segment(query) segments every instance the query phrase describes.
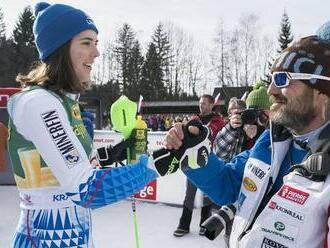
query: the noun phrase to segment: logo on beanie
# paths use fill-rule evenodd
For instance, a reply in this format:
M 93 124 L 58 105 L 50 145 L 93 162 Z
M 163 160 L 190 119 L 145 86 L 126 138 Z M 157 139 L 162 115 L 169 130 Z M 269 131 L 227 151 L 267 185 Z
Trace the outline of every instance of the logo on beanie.
M 95 25 L 92 19 L 91 19 L 88 15 L 86 19 L 87 24 L 91 25 Z
M 309 67 L 312 71 L 308 73 L 312 73 L 311 74 L 321 75 L 321 74 L 323 70 L 323 66 L 319 64 L 315 64 L 317 63 L 310 57 L 315 57 L 313 54 L 309 53 L 307 55 L 307 52 L 302 50 L 300 53 L 287 51 L 282 53 L 280 56 L 276 65 L 276 67 L 282 67 L 283 70 L 288 70 L 290 66 L 291 69 L 292 67 L 293 72 L 301 73 L 306 71 L 305 70 L 301 68 Z M 309 81 L 313 84 L 317 83 L 316 82 L 316 79 L 312 79 Z M 302 54 L 306 55 L 307 56 L 302 56 Z

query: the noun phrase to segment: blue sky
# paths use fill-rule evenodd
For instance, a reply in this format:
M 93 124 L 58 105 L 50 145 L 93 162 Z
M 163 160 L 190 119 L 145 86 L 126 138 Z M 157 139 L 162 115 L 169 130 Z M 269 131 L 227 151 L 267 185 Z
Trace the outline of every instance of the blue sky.
M 237 25 L 240 15 L 248 13 L 253 13 L 259 17 L 259 24 L 261 33 L 276 37 L 279 29 L 279 25 L 284 9 L 286 9 L 291 21 L 294 34 L 297 37 L 313 33 L 319 25 L 330 19 L 329 11 L 330 9 L 330 1 L 318 0 L 275 0 L 271 1 L 265 0 L 165 0 L 95 0 L 91 1 L 75 0 L 63 0 L 59 2 L 69 4 L 82 9 L 92 17 L 98 26 L 100 33 L 99 37 L 101 41 L 112 40 L 116 31 L 124 22 L 128 22 L 137 33 L 139 40 L 143 43 L 147 43 L 155 27 L 159 21 L 166 22 L 170 22 L 181 28 L 186 32 L 192 34 L 196 40 L 201 42 L 208 46 L 212 45 L 212 40 L 214 36 L 217 23 L 220 17 L 224 20 L 225 26 L 229 29 Z M 35 3 L 38 1 L 24 0 L 1 0 L 0 6 L 3 10 L 8 33 L 12 33 L 11 32 L 19 14 L 25 6 Z M 57 1 L 47 1 L 50 3 L 57 3 Z

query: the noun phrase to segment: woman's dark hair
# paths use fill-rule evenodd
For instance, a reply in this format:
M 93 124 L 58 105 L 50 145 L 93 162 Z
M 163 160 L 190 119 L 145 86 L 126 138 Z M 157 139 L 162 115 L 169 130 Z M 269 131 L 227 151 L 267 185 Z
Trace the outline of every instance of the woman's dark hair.
M 26 87 L 32 85 L 38 85 L 50 90 L 60 93 L 63 91 L 73 93 L 79 93 L 83 92 L 85 88 L 83 86 L 79 81 L 73 68 L 70 56 L 70 47 L 71 41 L 69 41 L 63 45 L 52 54 L 46 58 L 44 62 L 39 62 L 34 65 L 32 70 L 26 75 L 20 74 L 16 77 L 16 81 L 20 83 L 22 87 Z

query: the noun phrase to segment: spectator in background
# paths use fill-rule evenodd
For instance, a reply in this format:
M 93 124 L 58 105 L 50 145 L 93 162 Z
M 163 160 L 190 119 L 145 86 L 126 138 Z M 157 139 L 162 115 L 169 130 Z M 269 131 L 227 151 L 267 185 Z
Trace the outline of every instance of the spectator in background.
M 212 111 L 214 104 L 214 100 L 213 96 L 209 95 L 201 95 L 199 102 L 200 114 L 192 117 L 192 119 L 199 120 L 205 125 L 209 127 L 212 133 L 212 138 L 211 136 L 212 143 L 218 132 L 224 125 L 224 121 L 222 117 Z M 194 206 L 194 202 L 197 189 L 187 178 L 186 194 L 183 205 L 183 209 L 177 229 L 174 231 L 173 235 L 177 237 L 181 237 L 190 232 L 190 225 Z M 205 220 L 211 216 L 212 206 L 213 203 L 203 194 L 203 205 L 201 209 L 200 226 Z M 204 235 L 206 229 L 200 227 L 199 235 Z
M 158 121 L 156 116 L 155 115 L 151 115 L 149 119 L 150 127 L 152 131 L 157 131 L 158 129 Z
M 214 141 L 213 148 L 214 146 L 214 151 L 218 157 L 223 159 L 228 162 L 233 156 L 241 151 L 242 144 L 245 137 L 244 132 L 242 127 L 241 116 L 241 112 L 246 109 L 246 105 L 244 101 L 234 97 L 230 99 L 228 106 L 228 117 L 229 121 L 228 122 L 217 135 Z
M 8 130 L 6 126 L 1 122 L 0 123 L 0 171 L 4 171 L 6 168 L 7 163 L 6 158 L 7 142 L 8 134 Z
M 168 114 L 165 119 L 165 130 L 168 131 L 170 129 L 171 125 L 170 117 Z
M 180 116 L 176 116 L 174 122 L 175 123 L 182 123 L 182 118 Z
M 234 156 L 243 151 L 251 148 L 264 130 L 268 127 L 268 115 L 270 103 L 266 85 L 261 81 L 255 83 L 253 89 L 249 94 L 245 102 L 235 97 L 230 99 L 228 106 L 229 121 L 223 129 L 217 135 L 214 142 L 214 151 L 218 157 L 228 163 Z M 217 218 L 230 211 L 234 214 L 228 214 L 228 218 L 226 218 L 224 238 L 227 247 L 229 247 L 229 239 L 232 227 L 234 215 L 236 211 L 236 206 L 234 205 L 222 206 L 216 214 L 216 217 L 212 216 L 204 223 L 207 228 L 207 222 L 210 222 L 211 218 Z M 244 117 L 248 114 L 248 118 Z M 247 110 L 244 109 L 247 105 Z M 243 122 L 250 122 L 248 124 Z
M 165 120 L 164 115 L 157 115 L 158 131 L 165 131 Z
M 183 119 L 182 123 L 185 124 L 189 122 L 189 118 L 186 114 L 183 118 Z

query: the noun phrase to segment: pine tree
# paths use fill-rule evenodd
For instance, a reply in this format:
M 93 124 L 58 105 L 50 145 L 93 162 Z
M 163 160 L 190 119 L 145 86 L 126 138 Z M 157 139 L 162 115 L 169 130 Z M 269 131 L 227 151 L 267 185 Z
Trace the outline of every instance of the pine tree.
M 0 37 L 3 38 L 1 37 L 6 37 L 6 26 L 4 20 L 4 16 L 2 8 L 0 6 Z
M 288 16 L 286 12 L 285 10 L 282 17 L 280 31 L 278 41 L 279 41 L 280 49 L 278 50 L 278 54 L 279 53 L 283 50 L 288 47 L 289 43 L 291 43 L 293 39 L 293 36 L 291 30 L 291 24 Z
M 282 51 L 288 47 L 288 46 L 292 41 L 294 37 L 293 37 L 291 29 L 291 24 L 289 20 L 289 18 L 285 10 L 284 9 L 284 13 L 283 13 L 280 25 L 280 30 L 278 40 L 280 48 L 277 51 L 277 55 L 281 53 Z M 268 62 L 268 73 L 265 74 L 263 79 L 262 80 L 269 84 L 271 83 L 271 77 L 270 70 L 271 72 L 271 67 L 275 59 L 274 58 L 270 58 Z
M 156 28 L 152 36 L 152 42 L 155 46 L 156 52 L 160 60 L 161 68 L 163 71 L 163 78 L 161 79 L 165 85 L 170 96 L 172 93 L 171 77 L 170 73 L 171 61 L 172 57 L 170 53 L 171 53 L 171 46 L 168 35 L 164 28 L 164 25 L 161 23 L 159 23 Z
M 30 7 L 26 7 L 23 12 L 19 17 L 19 19 L 15 26 L 12 37 L 14 51 L 15 71 L 17 73 L 27 73 L 31 66 L 32 62 L 38 60 L 38 53 L 34 41 L 34 37 L 32 29 L 35 18 L 32 13 Z
M 130 25 L 126 23 L 125 23 L 121 29 L 118 32 L 116 43 L 113 50 L 116 60 L 118 64 L 118 80 L 120 84 L 121 88 L 123 94 L 127 94 L 128 87 L 129 83 L 129 64 L 130 58 L 132 54 L 132 49 L 134 45 L 135 38 L 135 34 Z
M 4 22 L 4 15 L 2 10 L 0 7 L 0 62 L 0 87 L 14 87 L 19 86 L 19 84 L 15 82 L 15 78 L 16 74 L 13 70 L 14 66 L 16 63 L 16 61 L 12 59 L 13 55 L 13 49 L 12 42 L 6 38 L 6 26 Z
M 128 82 L 127 95 L 133 100 L 138 100 L 139 98 L 139 83 L 141 80 L 141 73 L 144 60 L 144 59 L 141 53 L 141 50 L 139 42 L 136 39 L 130 53 L 128 64 L 128 71 L 127 76 Z
M 150 43 L 142 69 L 142 76 L 140 84 L 140 88 L 139 93 L 143 95 L 145 100 L 162 100 L 166 99 L 166 89 L 164 85 L 162 80 L 163 76 L 163 72 L 161 66 L 161 61 L 156 50 L 154 43 Z

